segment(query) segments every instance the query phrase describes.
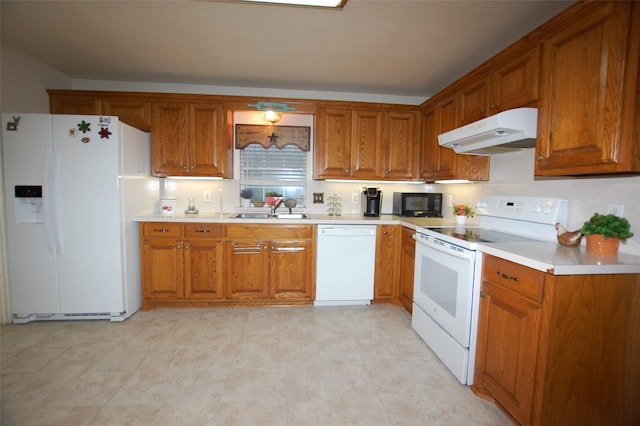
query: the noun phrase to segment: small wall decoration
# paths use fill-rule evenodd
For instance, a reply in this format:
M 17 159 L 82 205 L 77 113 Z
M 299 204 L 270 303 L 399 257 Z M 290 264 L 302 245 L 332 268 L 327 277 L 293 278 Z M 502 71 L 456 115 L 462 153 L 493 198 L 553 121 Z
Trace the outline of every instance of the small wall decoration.
M 6 129 L 8 131 L 17 131 L 20 119 L 20 116 L 17 117 L 13 116 L 13 121 L 11 121 L 7 122 Z
M 310 127 L 306 126 L 281 126 L 236 124 L 236 142 L 235 144 L 237 149 L 244 149 L 249 145 L 255 143 L 267 148 L 275 146 L 280 149 L 287 145 L 294 145 L 304 151 L 310 151 Z
M 289 111 L 295 111 L 295 107 L 290 107 L 285 103 L 278 103 L 272 102 L 260 101 L 255 104 L 249 104 L 246 106 L 250 107 L 255 108 L 260 111 L 274 111 L 282 113 L 285 113 Z

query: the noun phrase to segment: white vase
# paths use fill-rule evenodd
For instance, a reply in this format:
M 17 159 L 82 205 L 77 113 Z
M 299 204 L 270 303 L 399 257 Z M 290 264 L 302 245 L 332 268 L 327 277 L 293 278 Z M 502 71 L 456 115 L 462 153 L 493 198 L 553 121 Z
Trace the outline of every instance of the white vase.
M 466 222 L 466 216 L 462 215 L 457 215 L 455 216 L 456 220 L 456 223 L 460 225 L 464 225 Z
M 241 201 L 241 207 L 251 207 L 251 199 L 246 199 L 242 198 Z

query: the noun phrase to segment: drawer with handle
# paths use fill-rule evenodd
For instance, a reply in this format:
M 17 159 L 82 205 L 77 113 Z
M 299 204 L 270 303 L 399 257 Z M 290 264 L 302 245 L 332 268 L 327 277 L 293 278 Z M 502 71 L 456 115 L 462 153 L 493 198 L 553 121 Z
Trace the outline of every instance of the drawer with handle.
M 193 223 L 184 225 L 185 235 L 188 238 L 198 237 L 203 238 L 223 238 L 223 224 L 205 223 Z
M 182 225 L 178 223 L 154 222 L 141 223 L 142 227 L 142 235 L 145 237 L 180 237 L 182 234 Z
M 482 282 L 488 281 L 499 285 L 542 303 L 545 273 L 512 262 L 507 260 L 488 255 L 485 255 L 483 261 Z

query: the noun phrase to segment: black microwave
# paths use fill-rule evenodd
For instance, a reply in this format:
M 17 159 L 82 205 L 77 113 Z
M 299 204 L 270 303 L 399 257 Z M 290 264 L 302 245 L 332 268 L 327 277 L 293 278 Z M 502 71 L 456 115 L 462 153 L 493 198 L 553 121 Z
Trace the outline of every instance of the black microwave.
M 419 193 L 393 192 L 393 215 L 412 217 L 442 217 L 442 193 Z

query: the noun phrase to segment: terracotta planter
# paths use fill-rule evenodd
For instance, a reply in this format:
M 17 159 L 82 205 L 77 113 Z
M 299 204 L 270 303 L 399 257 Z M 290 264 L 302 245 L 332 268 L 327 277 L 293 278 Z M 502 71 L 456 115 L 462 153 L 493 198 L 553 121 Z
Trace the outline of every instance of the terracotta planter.
M 590 234 L 586 235 L 587 241 L 586 239 L 587 245 L 586 243 L 587 252 L 600 255 L 617 255 L 620 242 L 619 238 L 609 238 L 605 239 L 601 234 Z

